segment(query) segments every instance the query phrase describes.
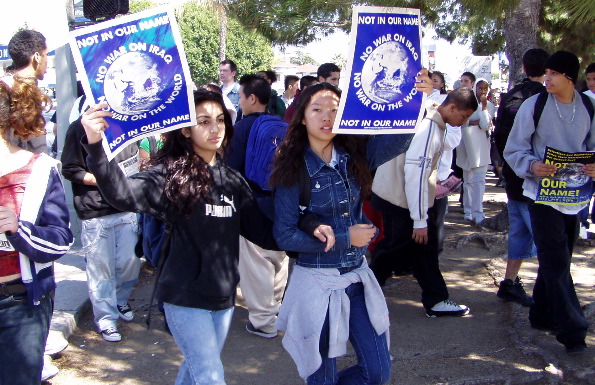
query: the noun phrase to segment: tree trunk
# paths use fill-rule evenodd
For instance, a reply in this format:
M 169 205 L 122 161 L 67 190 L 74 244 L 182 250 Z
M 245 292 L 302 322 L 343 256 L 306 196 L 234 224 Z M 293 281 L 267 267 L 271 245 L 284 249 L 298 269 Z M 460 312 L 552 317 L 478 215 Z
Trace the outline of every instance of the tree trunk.
M 509 62 L 509 89 L 520 82 L 524 77 L 522 69 L 522 57 L 527 50 L 533 48 L 537 48 L 537 39 L 539 15 L 541 7 L 541 0 L 520 0 L 518 7 L 514 10 L 508 11 L 504 19 L 503 28 L 506 44 L 506 52 Z
M 218 10 L 220 21 L 220 32 L 219 53 L 219 57 L 220 61 L 226 60 L 226 48 L 227 26 L 227 16 L 225 4 L 225 0 L 219 0 L 217 3 Z

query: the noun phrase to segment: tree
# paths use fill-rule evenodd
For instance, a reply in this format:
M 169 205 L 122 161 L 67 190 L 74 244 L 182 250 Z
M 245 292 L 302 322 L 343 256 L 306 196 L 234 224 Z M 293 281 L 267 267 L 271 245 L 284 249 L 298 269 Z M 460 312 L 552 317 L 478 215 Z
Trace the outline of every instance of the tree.
M 238 74 L 251 73 L 263 69 L 271 68 L 274 55 L 270 41 L 253 29 L 243 27 L 235 18 L 228 18 L 225 12 L 225 22 L 221 21 L 221 8 L 212 6 L 214 4 L 225 5 L 225 0 L 209 1 L 189 1 L 176 10 L 176 14 L 192 78 L 197 85 L 217 81 L 219 64 L 222 56 L 234 60 L 238 67 Z M 134 0 L 130 2 L 130 12 L 136 12 L 156 6 L 151 0 Z M 222 34 L 222 23 L 226 23 L 225 35 Z
M 403 6 L 421 9 L 423 23 L 434 25 L 438 35 L 452 42 L 458 40 L 471 42 L 475 54 L 485 55 L 504 50 L 510 62 L 511 79 L 520 75 L 522 54 L 528 49 L 540 46 L 551 51 L 562 48 L 574 51 L 582 60 L 584 66 L 594 55 L 595 46 L 591 43 L 595 32 L 595 0 L 376 0 L 372 0 L 361 4 L 384 6 Z M 255 28 L 277 43 L 303 44 L 327 35 L 337 28 L 347 30 L 350 24 L 352 1 L 336 0 L 330 2 L 319 0 L 228 0 L 229 8 L 247 25 Z
M 218 80 L 220 36 L 220 23 L 217 13 L 211 9 L 193 2 L 189 2 L 184 5 L 178 21 L 192 78 L 197 85 Z M 250 73 L 272 66 L 273 54 L 270 41 L 257 32 L 243 27 L 237 20 L 230 18 L 228 24 L 226 56 L 234 61 L 238 67 L 238 74 Z
M 292 64 L 301 65 L 309 64 L 318 65 L 318 62 L 315 60 L 310 56 L 306 54 L 302 51 L 297 51 L 295 56 L 291 57 L 290 61 Z
M 352 5 L 365 4 L 383 6 L 403 6 L 421 9 L 425 21 L 433 21 L 437 20 L 437 13 L 433 10 L 442 2 L 438 0 L 378 0 L 362 3 L 349 0 L 335 0 L 331 1 L 319 0 L 228 0 L 228 8 L 244 25 L 255 28 L 277 44 L 305 44 L 324 37 L 332 33 L 338 28 L 348 32 L 351 24 Z

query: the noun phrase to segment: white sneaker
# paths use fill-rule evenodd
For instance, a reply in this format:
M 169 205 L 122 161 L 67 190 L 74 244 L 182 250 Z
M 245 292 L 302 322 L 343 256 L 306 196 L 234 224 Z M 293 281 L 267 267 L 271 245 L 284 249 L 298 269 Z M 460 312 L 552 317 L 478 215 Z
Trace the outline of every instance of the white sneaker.
M 429 310 L 425 313 L 429 317 L 452 316 L 463 316 L 468 314 L 470 310 L 467 306 L 463 305 L 459 305 L 452 301 L 448 299 L 436 304 Z
M 56 366 L 51 363 L 51 359 L 49 355 L 44 355 L 44 360 L 42 372 L 41 377 L 41 381 L 46 381 L 52 378 L 58 374 L 59 370 Z
M 101 336 L 102 334 L 103 339 L 109 342 L 117 342 L 121 341 L 121 335 L 116 327 L 111 327 L 109 328 L 101 331 Z
M 49 355 L 54 355 L 64 350 L 68 345 L 68 341 L 63 337 L 62 333 L 51 331 L 49 332 L 45 347 L 44 354 Z
M 579 230 L 579 238 L 582 239 L 588 239 L 587 229 L 582 225 L 580 225 Z

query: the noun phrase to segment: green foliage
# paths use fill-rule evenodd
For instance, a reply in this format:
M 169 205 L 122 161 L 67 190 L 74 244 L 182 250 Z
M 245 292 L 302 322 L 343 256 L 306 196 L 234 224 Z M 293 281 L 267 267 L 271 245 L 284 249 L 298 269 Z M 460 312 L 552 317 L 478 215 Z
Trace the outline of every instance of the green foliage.
M 218 56 L 219 44 L 219 20 L 216 12 L 210 9 L 193 2 L 185 4 L 178 21 L 192 78 L 197 85 L 213 82 L 218 82 L 218 76 L 219 60 Z M 270 42 L 256 31 L 242 27 L 236 19 L 228 18 L 227 47 L 227 57 L 235 62 L 238 67 L 238 75 L 255 72 L 262 69 L 272 67 L 273 53 Z
M 540 46 L 549 52 L 553 53 L 557 50 L 565 50 L 575 53 L 581 60 L 581 67 L 584 68 L 591 62 L 595 56 L 595 45 L 593 44 L 595 33 L 595 23 L 578 23 L 570 24 L 571 13 L 568 10 L 567 5 L 554 0 L 542 0 L 542 11 L 540 15 L 540 28 L 541 32 L 539 36 Z M 585 1 L 585 3 L 591 3 L 592 8 L 595 8 L 593 1 Z
M 129 13 L 134 13 L 155 7 L 157 4 L 154 3 L 150 0 L 131 0 L 129 3 Z
M 306 54 L 305 55 L 303 51 L 298 51 L 294 57 L 291 57 L 290 62 L 299 66 L 303 65 L 308 64 L 318 65 L 319 63 L 310 56 Z
M 438 0 L 375 0 L 367 2 L 355 2 L 348 0 L 228 0 L 228 6 L 229 12 L 237 17 L 244 25 L 256 28 L 268 38 L 278 44 L 305 44 L 325 37 L 332 33 L 338 28 L 348 32 L 351 26 L 352 6 L 359 5 L 396 6 L 421 8 L 423 23 L 437 21 L 438 14 L 434 9 L 442 2 Z

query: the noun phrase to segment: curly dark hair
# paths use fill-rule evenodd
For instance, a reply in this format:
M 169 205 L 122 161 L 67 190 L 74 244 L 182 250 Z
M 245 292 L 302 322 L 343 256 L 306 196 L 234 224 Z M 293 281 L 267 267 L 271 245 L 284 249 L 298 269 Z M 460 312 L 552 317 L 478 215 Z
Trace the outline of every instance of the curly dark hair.
M 10 96 L 10 90 L 6 84 L 0 81 L 0 133 L 4 140 L 8 140 L 9 135 L 10 135 L 9 131 L 11 126 L 10 121 L 11 117 L 10 108 L 11 101 Z
M 12 59 L 13 63 L 9 68 L 11 70 L 17 71 L 29 65 L 32 56 L 37 52 L 41 53 L 43 51 L 47 48 L 45 37 L 40 32 L 32 30 L 20 30 L 10 40 L 8 46 L 8 51 Z
M 184 214 L 187 218 L 191 216 L 198 201 L 202 199 L 211 203 L 210 191 L 212 179 L 208 163 L 194 151 L 192 141 L 183 135 L 181 128 L 164 134 L 164 141 L 163 146 L 151 160 L 150 165 L 164 164 L 165 170 L 165 195 L 174 204 L 177 214 Z M 214 102 L 220 105 L 224 115 L 225 133 L 221 149 L 223 153 L 230 143 L 233 135 L 233 127 L 231 117 L 224 104 L 221 94 L 202 89 L 194 92 L 195 107 L 206 102 Z
M 46 122 L 42 112 L 51 108 L 52 102 L 48 96 L 40 90 L 33 79 L 21 77 L 15 75 L 11 91 L 11 110 L 12 114 L 11 125 L 14 130 L 14 134 L 23 140 L 27 140 L 30 135 L 38 136 L 46 134 L 45 127 Z
M 330 90 L 340 97 L 341 91 L 336 87 L 326 82 L 313 84 L 305 89 L 300 96 L 295 114 L 287 129 L 285 139 L 278 147 L 270 180 L 271 187 L 279 186 L 289 187 L 295 185 L 299 179 L 299 172 L 304 162 L 303 157 L 306 148 L 309 144 L 306 126 L 302 122 L 307 107 L 315 94 L 322 91 Z M 348 172 L 354 176 L 361 189 L 361 196 L 363 200 L 371 195 L 372 178 L 366 158 L 366 147 L 369 136 L 338 134 L 333 139 L 333 144 L 348 153 L 350 157 Z

